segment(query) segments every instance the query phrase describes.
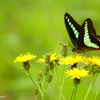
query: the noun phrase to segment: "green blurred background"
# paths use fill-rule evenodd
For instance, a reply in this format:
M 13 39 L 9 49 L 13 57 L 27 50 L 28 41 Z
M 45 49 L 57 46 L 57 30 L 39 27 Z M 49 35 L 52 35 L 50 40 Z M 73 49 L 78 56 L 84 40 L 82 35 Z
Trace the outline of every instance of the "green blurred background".
M 6 96 L 6 98 L 0 98 L 0 100 L 34 100 L 33 97 L 33 85 L 25 71 L 22 67 L 20 63 L 13 63 L 14 59 L 21 53 L 30 52 L 34 54 L 39 58 L 44 54 L 49 52 L 53 52 L 57 51 L 57 53 L 60 53 L 61 48 L 60 43 L 72 44 L 71 43 L 71 42 L 66 31 L 64 23 L 64 13 L 66 12 L 70 13 L 79 24 L 83 24 L 81 23 L 87 18 L 91 18 L 94 24 L 94 26 L 98 35 L 99 35 L 100 31 L 99 27 L 100 25 L 100 1 L 98 0 L 0 0 L 0 96 Z M 79 86 L 77 97 L 77 99 L 75 100 L 80 100 L 84 97 L 87 90 L 88 86 L 90 80 L 89 79 L 83 83 L 82 82 Z M 57 89 L 52 85 L 47 89 L 46 99 L 51 100 L 58 100 L 58 94 L 59 94 Z M 66 98 L 66 100 L 69 100 L 70 94 L 71 93 L 73 84 L 71 80 L 69 78 L 64 85 L 66 88 L 63 89 L 64 94 Z M 37 64 L 34 60 L 30 62 L 32 66 L 30 70 L 30 71 L 32 75 L 36 82 L 36 73 L 43 68 L 43 65 Z M 100 55 L 100 52 L 88 52 L 90 53 L 86 53 L 86 55 Z M 93 90 L 88 98 L 88 100 L 92 100 L 93 96 L 94 98 L 95 91 Z M 100 84 L 99 77 L 96 82 L 96 86 L 100 91 Z M 71 51 L 72 47 L 69 47 L 69 54 L 73 54 Z M 59 76 L 63 76 L 63 72 L 59 72 Z M 100 100 L 100 96 L 99 96 L 97 100 Z

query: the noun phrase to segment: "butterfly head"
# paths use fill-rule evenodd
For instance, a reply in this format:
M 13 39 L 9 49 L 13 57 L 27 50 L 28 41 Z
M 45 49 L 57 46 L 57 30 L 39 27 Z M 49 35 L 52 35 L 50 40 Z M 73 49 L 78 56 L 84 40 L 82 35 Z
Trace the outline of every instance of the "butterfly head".
M 79 48 L 74 48 L 73 47 L 72 52 L 77 53 L 84 53 L 88 51 L 86 50 L 83 48 L 81 48 L 77 49 Z
M 73 48 L 72 51 L 72 52 L 77 53 L 77 48 Z

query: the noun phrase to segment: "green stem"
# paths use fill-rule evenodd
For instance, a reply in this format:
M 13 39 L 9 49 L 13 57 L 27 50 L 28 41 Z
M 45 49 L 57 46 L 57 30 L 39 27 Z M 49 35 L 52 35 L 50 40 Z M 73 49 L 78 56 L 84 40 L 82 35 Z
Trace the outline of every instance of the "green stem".
M 48 86 L 48 84 L 46 80 L 47 75 L 46 77 L 45 75 L 44 87 L 44 91 L 43 92 L 45 97 L 45 94 Z
M 44 95 L 40 87 L 37 86 L 31 76 L 30 72 L 28 71 L 27 71 L 30 78 L 35 87 L 39 90 L 40 94 L 41 94 L 42 100 L 44 100 Z
M 54 77 L 54 79 L 57 85 L 55 85 L 59 87 L 59 83 L 56 76 L 53 71 L 52 69 L 52 73 Z M 57 88 L 57 87 L 56 86 L 56 88 Z
M 74 96 L 73 100 L 75 100 L 77 89 L 78 84 L 75 84 L 75 89 L 74 94 L 73 98 Z
M 64 78 L 63 79 L 61 84 L 61 88 L 59 85 L 60 95 L 59 96 L 59 100 L 61 100 L 62 97 L 64 99 L 62 100 L 66 100 L 62 91 L 64 84 L 64 83 L 66 79 L 67 78 L 68 78 L 68 76 Z M 65 70 L 65 65 L 64 67 L 64 72 Z
M 89 87 L 84 99 L 85 100 L 86 100 L 89 93 L 91 89 L 91 88 L 93 85 L 99 73 L 97 73 L 94 75 Z
M 35 87 L 38 88 L 31 76 L 30 72 L 28 71 L 27 71 L 30 78 Z
M 71 100 L 72 100 L 74 93 L 74 86 L 73 89 L 70 99 Z
M 56 87 L 59 91 L 60 95 L 59 96 L 59 100 L 61 100 L 61 95 L 63 98 L 63 100 L 65 100 L 63 95 L 62 90 L 64 82 L 64 80 L 63 80 L 61 88 L 60 85 L 58 75 L 58 71 L 56 66 L 55 68 L 55 73 L 53 72 L 54 70 L 52 70 L 52 73 L 54 77 L 54 79 L 57 85 L 56 86 Z
M 95 96 L 93 100 L 96 100 L 97 96 L 99 95 L 100 91 L 98 91 Z
M 64 100 L 65 100 L 64 96 L 62 92 L 63 85 L 64 83 L 64 78 L 62 83 L 61 87 L 59 83 L 58 72 L 57 67 L 55 68 L 56 74 L 55 80 L 58 86 L 59 92 L 60 90 L 59 100 L 61 100 L 61 98 L 62 96 Z
M 74 84 L 74 85 L 71 97 L 70 96 L 70 100 L 75 100 L 77 89 L 78 84 Z
M 56 73 L 56 81 L 58 85 L 59 86 L 60 86 L 59 83 L 58 72 L 57 67 L 55 67 Z
M 62 84 L 60 88 L 60 91 L 59 100 L 61 100 L 61 96 L 63 99 L 64 100 L 65 100 L 65 98 L 62 92 L 63 87 L 65 80 L 67 77 L 63 79 Z
M 35 100 L 37 100 L 37 96 L 35 96 Z

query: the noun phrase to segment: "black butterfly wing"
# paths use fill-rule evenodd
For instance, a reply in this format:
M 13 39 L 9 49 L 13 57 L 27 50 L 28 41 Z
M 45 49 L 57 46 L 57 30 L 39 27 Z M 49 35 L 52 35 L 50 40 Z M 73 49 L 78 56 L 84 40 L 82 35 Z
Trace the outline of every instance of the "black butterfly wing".
M 88 18 L 89 22 L 88 24 L 89 28 L 89 33 L 91 34 L 89 34 L 91 42 L 98 46 L 99 49 L 100 47 L 100 36 L 95 34 L 97 33 L 96 32 L 94 26 L 93 28 L 93 24 L 90 18 L 89 20 Z
M 79 33 L 81 26 L 71 17 L 72 16 L 67 13 L 65 13 L 64 20 L 66 28 L 68 32 L 70 38 L 72 42 L 75 47 L 78 47 L 78 41 Z
M 85 20 L 81 27 L 81 28 L 78 40 L 78 47 L 84 47 L 88 46 L 86 47 L 99 48 L 100 46 L 100 39 L 99 41 L 100 36 L 96 36 L 96 32 L 93 26 L 93 24 L 91 20 L 91 18 L 90 20 L 89 18 Z

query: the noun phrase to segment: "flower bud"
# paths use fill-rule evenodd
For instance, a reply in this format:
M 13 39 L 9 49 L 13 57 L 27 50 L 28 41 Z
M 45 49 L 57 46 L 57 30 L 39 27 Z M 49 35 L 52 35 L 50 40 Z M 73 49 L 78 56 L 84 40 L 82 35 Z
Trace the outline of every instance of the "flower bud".
M 54 68 L 55 64 L 54 65 L 53 60 L 50 64 L 50 69 L 52 70 Z
M 50 83 L 52 80 L 52 75 L 50 73 L 49 76 L 48 74 L 46 78 L 48 83 Z
M 43 72 L 41 71 L 39 71 L 37 75 L 37 80 L 40 81 L 41 81 L 41 80 L 43 77 Z
M 84 67 L 88 70 L 89 70 L 89 73 L 94 75 L 99 72 L 100 72 L 100 67 L 96 65 L 92 65 L 92 64 L 89 66 Z
M 45 58 L 45 63 L 48 64 L 50 63 L 50 54 L 47 54 Z
M 45 64 L 44 71 L 43 71 L 45 75 L 48 75 L 49 74 L 50 66 L 49 64 Z
M 80 83 L 80 79 L 74 78 L 73 81 L 74 79 L 74 84 L 79 84 Z
M 23 64 L 24 69 L 28 71 L 29 71 L 30 67 L 29 61 L 25 62 Z
M 66 44 L 60 44 L 62 45 L 62 49 L 61 52 L 62 56 L 66 57 L 68 55 L 68 51 L 67 46 Z
M 34 94 L 37 95 L 38 95 L 38 89 L 36 87 L 34 90 Z
M 76 67 L 77 67 L 77 63 L 76 63 L 72 65 L 71 68 L 72 69 Z

